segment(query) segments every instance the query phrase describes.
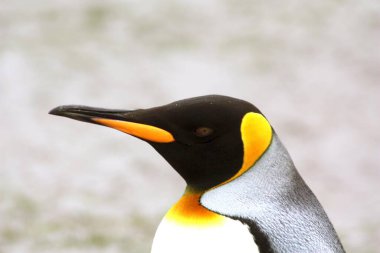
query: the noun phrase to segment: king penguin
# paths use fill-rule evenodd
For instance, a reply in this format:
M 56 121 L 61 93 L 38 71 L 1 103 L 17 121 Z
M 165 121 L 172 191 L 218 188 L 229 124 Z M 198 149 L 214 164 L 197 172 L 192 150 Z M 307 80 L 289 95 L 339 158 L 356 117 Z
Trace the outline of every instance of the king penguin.
M 242 100 L 220 95 L 209 95 L 182 100 L 166 105 L 148 109 L 130 110 L 110 110 L 77 105 L 60 106 L 50 111 L 50 114 L 57 115 L 113 128 L 148 142 L 181 176 L 186 182 L 187 186 L 182 197 L 171 207 L 162 220 L 153 239 L 151 253 L 331 253 L 339 253 L 344 251 L 337 234 L 320 203 L 298 173 L 288 153 L 265 116 L 252 104 Z

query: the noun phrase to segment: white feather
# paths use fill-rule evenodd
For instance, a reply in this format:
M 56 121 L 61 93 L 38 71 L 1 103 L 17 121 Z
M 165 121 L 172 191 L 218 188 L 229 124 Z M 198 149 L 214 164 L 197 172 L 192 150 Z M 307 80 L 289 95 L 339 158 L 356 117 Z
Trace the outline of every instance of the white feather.
M 259 253 L 258 248 L 254 241 L 252 234 L 249 232 L 248 227 L 239 221 L 233 220 L 224 216 L 222 224 L 207 226 L 197 226 L 185 225 L 171 221 L 165 218 L 161 222 L 156 232 L 152 247 L 151 253 L 232 253 Z

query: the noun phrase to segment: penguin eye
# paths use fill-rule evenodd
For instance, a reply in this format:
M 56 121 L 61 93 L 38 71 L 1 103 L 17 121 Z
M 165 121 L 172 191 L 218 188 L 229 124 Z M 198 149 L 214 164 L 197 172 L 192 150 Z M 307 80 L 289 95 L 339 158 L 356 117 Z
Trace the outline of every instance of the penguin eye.
M 211 135 L 214 131 L 214 130 L 208 127 L 199 127 L 194 130 L 194 134 L 198 137 L 205 137 Z

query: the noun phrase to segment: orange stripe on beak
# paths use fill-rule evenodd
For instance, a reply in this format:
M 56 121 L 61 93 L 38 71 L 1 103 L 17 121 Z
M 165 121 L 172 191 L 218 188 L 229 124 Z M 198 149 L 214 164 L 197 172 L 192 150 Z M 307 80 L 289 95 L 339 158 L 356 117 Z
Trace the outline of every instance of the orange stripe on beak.
M 132 122 L 118 120 L 99 118 L 92 118 L 93 121 L 98 123 L 118 130 L 123 132 L 145 140 L 160 143 L 168 143 L 176 141 L 172 135 L 172 134 L 167 131 L 160 128 L 148 125 Z

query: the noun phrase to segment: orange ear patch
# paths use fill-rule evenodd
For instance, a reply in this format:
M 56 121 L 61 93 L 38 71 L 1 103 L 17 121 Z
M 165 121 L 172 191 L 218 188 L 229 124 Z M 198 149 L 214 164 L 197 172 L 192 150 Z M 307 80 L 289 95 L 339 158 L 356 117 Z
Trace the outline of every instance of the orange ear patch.
M 241 125 L 241 136 L 243 144 L 243 148 L 244 152 L 243 157 L 243 163 L 241 169 L 232 177 L 214 188 L 218 187 L 232 181 L 241 175 L 254 165 L 254 164 L 264 153 L 269 146 L 271 142 L 272 138 L 272 129 L 269 123 L 263 115 L 258 113 L 249 112 L 243 117 Z
M 263 115 L 261 114 L 250 112 L 245 115 L 242 121 L 241 128 L 241 134 L 243 142 L 244 150 L 243 164 L 242 167 L 236 175 L 232 179 L 232 180 L 244 173 L 246 171 L 257 161 L 270 145 L 272 138 L 272 129 L 269 123 Z

